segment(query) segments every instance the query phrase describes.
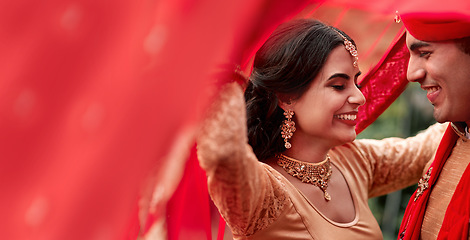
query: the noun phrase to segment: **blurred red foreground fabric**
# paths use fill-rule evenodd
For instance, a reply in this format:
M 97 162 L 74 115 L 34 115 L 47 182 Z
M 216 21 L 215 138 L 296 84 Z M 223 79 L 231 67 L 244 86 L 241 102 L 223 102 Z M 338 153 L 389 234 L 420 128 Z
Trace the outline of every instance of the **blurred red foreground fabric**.
M 184 126 L 189 125 L 197 118 L 197 104 L 204 105 L 204 90 L 210 75 L 218 65 L 237 62 L 240 57 L 234 49 L 235 44 L 245 46 L 256 39 L 251 33 L 262 34 L 260 27 L 269 31 L 270 21 L 257 25 L 248 25 L 264 18 L 282 20 L 286 13 L 302 8 L 303 0 L 281 5 L 281 1 L 224 1 L 206 0 L 196 1 L 105 1 L 86 0 L 72 1 L 19 1 L 0 2 L 0 103 L 0 213 L 1 239 L 135 239 L 138 233 L 137 210 L 143 183 L 151 172 L 163 164 L 175 138 L 179 136 Z M 270 4 L 280 6 L 272 11 Z

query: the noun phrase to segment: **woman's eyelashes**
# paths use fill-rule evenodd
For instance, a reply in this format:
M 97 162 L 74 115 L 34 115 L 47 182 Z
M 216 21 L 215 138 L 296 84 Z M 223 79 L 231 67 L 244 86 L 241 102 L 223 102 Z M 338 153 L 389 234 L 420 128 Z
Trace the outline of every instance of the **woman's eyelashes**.
M 339 73 L 333 74 L 328 80 L 330 88 L 331 87 L 336 90 L 341 91 L 339 90 L 344 90 L 350 86 L 354 86 L 358 88 L 360 87 L 357 83 L 357 79 L 361 72 L 358 72 L 354 77 L 354 78 L 344 73 Z
M 348 82 L 344 83 L 335 83 L 330 85 L 333 89 L 338 90 L 344 90 L 349 86 L 353 86 L 358 89 L 361 89 L 361 85 L 360 85 L 356 82 L 352 83 Z
M 336 90 L 344 90 L 345 89 L 345 85 L 343 84 L 335 84 L 331 86 Z
M 349 79 L 343 78 L 337 78 L 332 81 L 331 82 L 329 86 L 333 88 L 335 90 L 340 91 L 344 90 L 350 86 L 350 85 L 355 83 L 351 82 L 351 81 L 350 77 Z

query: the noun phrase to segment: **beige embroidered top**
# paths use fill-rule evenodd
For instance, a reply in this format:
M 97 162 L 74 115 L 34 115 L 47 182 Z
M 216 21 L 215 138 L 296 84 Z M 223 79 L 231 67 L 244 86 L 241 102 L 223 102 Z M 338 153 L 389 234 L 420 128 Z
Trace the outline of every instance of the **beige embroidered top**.
M 426 163 L 431 160 L 446 126 L 436 125 L 415 137 L 404 140 L 396 138 L 381 140 L 360 140 L 332 149 L 329 154 L 334 165 L 339 171 L 332 174 L 343 174 L 351 193 L 355 209 L 355 218 L 346 224 L 333 221 L 320 212 L 306 197 L 281 174 L 268 165 L 258 161 L 247 142 L 246 129 L 245 106 L 242 90 L 235 84 L 228 84 L 218 100 L 212 107 L 198 138 L 198 156 L 202 167 L 206 170 L 210 195 L 232 231 L 235 239 L 361 239 L 382 239 L 381 231 L 368 206 L 368 198 L 390 192 L 417 182 Z

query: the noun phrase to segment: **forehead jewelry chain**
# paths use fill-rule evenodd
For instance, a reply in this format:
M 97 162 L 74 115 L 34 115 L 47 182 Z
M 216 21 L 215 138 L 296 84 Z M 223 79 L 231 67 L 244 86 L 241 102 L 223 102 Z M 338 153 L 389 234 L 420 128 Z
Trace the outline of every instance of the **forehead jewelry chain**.
M 344 44 L 347 51 L 349 51 L 349 52 L 354 59 L 353 65 L 356 69 L 358 66 L 358 53 L 355 46 L 353 45 L 351 41 L 350 41 L 342 34 L 338 31 L 336 29 L 332 28 L 335 32 L 339 34 L 343 39 Z
M 325 200 L 330 202 L 331 196 L 326 192 L 328 185 L 332 172 L 329 154 L 322 162 L 316 163 L 301 162 L 301 161 L 288 157 L 282 154 L 277 154 L 277 164 L 283 168 L 286 172 L 292 176 L 296 177 L 303 182 L 312 184 L 318 187 L 323 191 Z

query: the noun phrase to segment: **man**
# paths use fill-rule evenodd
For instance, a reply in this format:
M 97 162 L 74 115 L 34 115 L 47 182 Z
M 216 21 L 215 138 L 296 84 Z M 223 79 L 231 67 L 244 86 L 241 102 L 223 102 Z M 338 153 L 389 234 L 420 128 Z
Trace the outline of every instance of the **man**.
M 401 14 L 401 19 L 407 29 L 406 44 L 410 52 L 410 56 L 407 75 L 409 81 L 420 83 L 422 89 L 427 91 L 427 98 L 434 107 L 434 117 L 439 122 L 450 122 L 449 126 L 436 153 L 436 157 L 432 164 L 418 184 L 418 188 L 411 198 L 406 210 L 400 229 L 398 239 L 469 239 L 470 193 L 470 143 L 469 139 L 470 115 L 470 12 L 468 7 L 449 14 L 436 12 L 422 13 L 411 13 Z

